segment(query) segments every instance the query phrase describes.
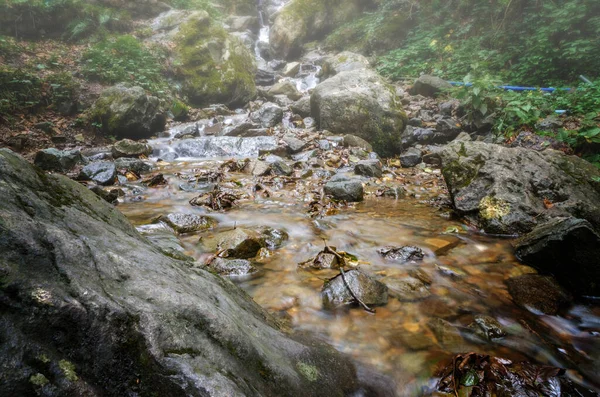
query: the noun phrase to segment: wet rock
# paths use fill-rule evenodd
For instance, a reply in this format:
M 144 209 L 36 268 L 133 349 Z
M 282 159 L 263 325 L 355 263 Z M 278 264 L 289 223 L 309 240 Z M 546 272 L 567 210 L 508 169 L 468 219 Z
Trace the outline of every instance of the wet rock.
M 295 84 L 288 80 L 282 80 L 274 85 L 268 90 L 267 94 L 271 96 L 282 95 L 288 98 L 293 101 L 297 101 L 303 96 L 301 92 L 297 89 Z
M 168 181 L 165 179 L 163 174 L 159 173 L 159 174 L 149 176 L 143 180 L 142 179 L 142 184 L 147 185 L 145 186 L 152 187 L 163 186 L 168 184 Z
M 412 95 L 422 95 L 428 97 L 433 97 L 442 92 L 451 88 L 452 88 L 452 85 L 446 81 L 440 78 L 434 76 L 426 75 L 421 75 L 415 82 L 411 91 Z
M 421 261 L 424 257 L 424 252 L 420 248 L 413 246 L 405 246 L 399 247 L 387 246 L 377 250 L 380 255 L 387 260 L 391 261 L 403 263 L 413 261 Z
M 292 159 L 295 161 L 300 162 L 305 162 L 310 160 L 317 156 L 318 154 L 317 150 L 310 150 L 302 152 L 292 155 Z
M 445 117 L 438 120 L 436 124 L 436 132 L 432 138 L 431 143 L 436 143 L 441 144 L 446 143 L 453 140 L 460 134 L 461 130 L 461 124 L 455 120 L 449 117 Z
M 324 185 L 324 193 L 329 196 L 330 196 L 336 200 L 352 202 L 358 202 L 363 200 L 364 191 L 363 186 L 360 180 L 346 179 L 339 180 L 331 180 Z
M 422 160 L 425 164 L 436 166 L 441 166 L 442 162 L 441 155 L 437 152 L 433 152 L 431 153 L 427 153 L 423 155 Z
M 268 175 L 271 171 L 271 164 L 265 161 L 259 160 L 251 160 L 244 169 L 247 172 L 254 176 L 263 176 Z
M 559 282 L 576 295 L 600 296 L 600 268 L 598 264 L 600 260 L 600 236 L 590 223 L 584 220 L 571 218 L 556 219 L 538 227 L 515 243 L 515 252 L 520 261 L 532 266 L 544 273 L 551 274 L 555 276 Z
M 434 347 L 435 343 L 432 338 L 423 332 L 409 332 L 403 331 L 394 335 L 398 340 L 401 346 L 409 349 L 414 351 L 423 350 L 428 350 L 433 347 Z
M 357 147 L 362 149 L 368 152 L 372 152 L 373 148 L 371 144 L 364 139 L 361 138 L 355 135 L 347 134 L 343 136 L 343 140 L 342 143 L 344 147 Z
M 34 164 L 44 170 L 49 171 L 62 172 L 64 173 L 72 170 L 79 164 L 85 164 L 85 160 L 80 152 L 76 150 L 63 151 L 53 148 L 44 149 L 36 153 Z
M 422 154 L 421 149 L 411 148 L 403 152 L 399 157 L 399 159 L 403 168 L 408 168 L 416 166 L 422 162 Z
M 154 165 L 150 162 L 139 159 L 127 158 L 119 158 L 114 161 L 115 167 L 119 170 L 123 170 L 132 171 L 138 174 L 148 173 L 154 169 Z
M 317 269 L 334 269 L 339 268 L 339 262 L 337 257 L 333 254 L 324 252 L 320 252 L 314 259 L 311 263 L 311 267 Z
M 179 185 L 179 189 L 185 192 L 202 193 L 202 194 L 210 192 L 214 190 L 216 186 L 216 184 L 212 183 L 183 183 Z
M 512 147 L 520 147 L 534 150 L 539 151 L 545 150 L 549 148 L 562 151 L 568 153 L 571 149 L 566 143 L 558 141 L 550 136 L 542 136 L 532 132 L 528 131 L 523 131 L 518 134 L 516 138 L 509 146 Z
M 355 166 L 354 171 L 356 174 L 365 176 L 369 177 L 382 178 L 382 166 L 380 160 L 363 160 L 358 162 Z
M 164 254 L 171 258 L 188 262 L 193 263 L 195 259 L 185 254 L 185 249 L 173 229 L 164 223 L 157 223 L 155 224 L 145 225 L 137 227 L 137 231 L 143 236 L 147 238 L 150 242 Z
M 495 318 L 489 316 L 481 315 L 476 315 L 472 323 L 468 327 L 471 331 L 481 338 L 490 341 L 504 337 L 506 334 L 501 325 Z
M 322 66 L 321 74 L 323 79 L 333 76 L 341 72 L 368 69 L 370 66 L 368 59 L 362 55 L 348 51 L 344 51 L 336 55 L 332 56 L 326 58 Z
M 115 143 L 112 147 L 111 152 L 114 159 L 123 158 L 138 158 L 143 156 L 147 156 L 152 154 L 152 147 L 146 143 L 142 142 L 134 141 L 129 139 L 125 139 Z
M 92 187 L 89 189 L 101 198 L 109 203 L 114 204 L 118 203 L 118 199 L 119 195 L 117 190 L 115 189 L 108 191 L 97 185 Z
M 267 102 L 260 107 L 257 111 L 252 113 L 250 117 L 253 123 L 260 124 L 263 128 L 270 128 L 275 126 L 280 123 L 283 117 L 283 109 L 277 105 L 271 102 Z
M 388 300 L 388 288 L 382 283 L 374 279 L 370 276 L 358 270 L 345 271 L 345 279 L 348 284 L 357 298 L 367 305 L 385 305 Z M 325 309 L 334 309 L 349 304 L 356 303 L 352 295 L 349 291 L 343 279 L 341 274 L 325 283 L 321 293 L 322 295 L 323 305 Z
M 287 233 L 283 230 L 270 227 L 262 227 L 257 230 L 261 234 L 261 238 L 265 245 L 269 249 L 275 249 L 279 248 L 287 241 L 289 237 Z
M 297 114 L 302 117 L 306 117 L 310 116 L 311 112 L 310 103 L 310 97 L 306 96 L 293 103 L 290 107 L 291 111 Z
M 205 230 L 213 227 L 216 225 L 216 221 L 211 218 L 194 214 L 186 213 L 169 213 L 171 214 L 163 215 L 157 218 L 156 222 L 163 222 L 172 228 L 178 233 L 188 233 Z
M 251 262 L 245 259 L 229 259 L 217 257 L 212 260 L 208 266 L 210 269 L 214 271 L 218 274 L 226 276 L 245 276 L 250 275 L 257 272 L 256 266 L 253 266 Z
M 440 318 L 433 318 L 428 322 L 428 326 L 435 336 L 437 341 L 442 347 L 455 350 L 465 344 L 461 335 L 459 330 L 449 322 Z
M 90 180 L 100 185 L 111 185 L 115 183 L 117 176 L 117 171 L 114 163 L 110 162 L 94 162 L 87 165 L 82 169 L 80 173 L 79 178 L 83 180 Z
M 274 84 L 276 80 L 276 76 L 275 73 L 262 69 L 258 69 L 255 75 L 255 79 L 256 85 L 261 86 L 269 86 Z
M 542 313 L 550 315 L 555 315 L 569 306 L 572 300 L 571 296 L 563 290 L 553 277 L 533 274 L 527 274 L 517 277 L 509 278 L 506 282 L 509 292 L 516 304 L 524 308 L 538 313 Z
M 239 124 L 234 126 L 224 128 L 219 135 L 222 136 L 233 136 L 242 137 L 247 136 L 249 130 L 257 129 L 261 126 L 253 122 L 243 122 Z
M 261 248 L 265 246 L 265 243 L 259 232 L 241 228 L 237 228 L 232 230 L 219 233 L 211 237 L 200 240 L 202 248 L 209 252 L 215 253 L 222 250 L 221 256 L 233 258 L 245 259 L 254 257 Z
M 283 140 L 288 147 L 291 154 L 292 153 L 298 153 L 302 151 L 307 145 L 306 141 L 301 140 L 290 134 L 287 134 L 283 136 Z
M 440 152 L 442 160 L 442 173 L 448 187 L 453 204 L 458 213 L 466 217 L 489 233 L 511 234 L 531 232 L 536 226 L 555 218 L 572 216 L 588 220 L 596 228 L 600 226 L 600 208 L 597 204 L 600 200 L 600 171 L 589 163 L 577 157 L 550 150 L 540 152 L 519 148 L 507 148 L 502 146 L 480 142 L 452 142 Z
M 436 133 L 435 131 L 429 128 L 421 128 L 417 127 L 407 126 L 406 130 L 402 133 L 401 139 L 402 147 L 407 148 L 416 144 L 425 144 L 433 142 L 434 137 Z
M 296 76 L 300 70 L 301 63 L 297 62 L 290 62 L 284 66 L 281 72 L 285 77 L 292 77 L 292 78 Z
M 117 85 L 112 87 L 105 89 L 90 110 L 90 118 L 101 123 L 103 132 L 107 135 L 112 135 L 117 137 L 134 139 L 147 138 L 158 132 L 163 131 L 166 123 L 166 114 L 161 108 L 159 98 L 152 96 L 148 96 L 142 87 L 128 87 L 124 85 Z
M 413 302 L 425 299 L 432 295 L 431 293 L 425 284 L 420 280 L 412 277 L 408 277 L 400 280 L 394 279 L 385 280 L 385 284 L 388 286 L 390 296 L 391 296 L 403 302 Z
M 400 137 L 405 127 L 407 119 L 394 92 L 378 74 L 369 70 L 357 70 L 339 73 L 316 86 L 311 95 L 311 115 L 319 124 L 319 128 L 328 130 L 334 133 L 348 133 L 361 137 L 373 145 L 375 151 L 382 155 L 388 155 L 398 153 L 400 148 Z
M 258 136 L 256 137 L 202 137 L 194 139 L 188 139 L 174 142 L 162 149 L 158 145 L 156 148 L 159 152 L 158 156 L 162 157 L 163 153 L 174 152 L 180 157 L 210 158 L 227 157 L 257 157 L 260 151 L 270 151 L 274 150 L 278 147 L 276 138 L 272 136 Z
M 106 395 L 121 396 L 131 394 L 132 388 L 140 395 L 156 394 L 176 397 L 190 395 L 349 395 L 359 388 L 353 363 L 329 346 L 303 336 L 283 333 L 268 314 L 232 284 L 187 262 L 169 257 L 139 234 L 122 214 L 79 183 L 58 175 L 42 175 L 25 160 L 5 149 L 0 149 L 0 211 L 3 225 L 0 229 L 0 264 L 3 282 L 3 305 L 11 310 L 3 310 L 0 322 L 1 360 L 4 376 L 0 386 L 1 395 L 30 395 L 32 374 L 41 373 L 50 381 L 45 387 L 55 395 L 94 395 L 100 390 Z M 261 376 L 255 368 L 263 368 L 270 376 Z M 307 368 L 316 377 L 306 378 Z
M 376 192 L 376 196 L 383 197 L 387 197 L 396 199 L 400 198 L 404 198 L 406 195 L 406 190 L 401 186 L 385 186 L 381 188 Z
M 287 164 L 281 157 L 274 155 L 270 155 L 265 158 L 265 162 L 269 163 L 272 171 L 276 175 L 281 175 L 288 176 L 292 175 L 293 171 L 292 167 Z

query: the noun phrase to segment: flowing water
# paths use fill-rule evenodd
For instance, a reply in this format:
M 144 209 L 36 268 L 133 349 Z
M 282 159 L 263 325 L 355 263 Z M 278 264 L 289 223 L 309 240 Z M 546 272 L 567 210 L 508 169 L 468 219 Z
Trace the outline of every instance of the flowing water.
M 202 262 L 211 254 L 198 249 L 199 238 L 236 227 L 253 228 L 266 225 L 286 230 L 289 235 L 287 244 L 259 260 L 260 271 L 251 277 L 232 279 L 257 302 L 295 330 L 309 331 L 362 363 L 367 364 L 396 380 L 399 396 L 417 395 L 435 382 L 433 376 L 441 361 L 446 362 L 453 353 L 475 351 L 515 360 L 528 360 L 570 368 L 569 375 L 583 383 L 577 368 L 582 368 L 593 379 L 594 366 L 586 358 L 597 356 L 597 333 L 600 323 L 600 309 L 576 305 L 564 317 L 533 314 L 513 304 L 504 284 L 506 278 L 531 271 L 517 262 L 512 253 L 511 241 L 478 234 L 425 202 L 428 198 L 437 196 L 442 188 L 438 171 L 403 170 L 398 176 L 409 192 L 407 198 L 380 198 L 369 194 L 364 202 L 342 209 L 336 214 L 314 219 L 308 215 L 308 206 L 317 178 L 270 186 L 272 194 L 269 198 L 256 197 L 243 200 L 232 211 L 207 213 L 220 222 L 215 230 L 180 237 L 188 254 Z M 385 282 L 404 278 L 418 269 L 431 281 L 430 296 L 417 302 L 402 302 L 394 298 L 371 314 L 357 307 L 331 312 L 322 309 L 320 293 L 324 280 L 336 275 L 337 271 L 328 270 L 310 271 L 299 268 L 298 263 L 308 260 L 322 249 L 325 239 L 330 246 L 354 254 L 363 262 L 359 268 Z M 197 159 L 189 162 L 162 163 L 160 170 L 169 180 L 169 186 L 148 189 L 140 193 L 144 200 L 124 202 L 119 208 L 137 225 L 150 223 L 156 216 L 172 212 L 205 213 L 203 209 L 189 206 L 187 201 L 198 194 L 183 191 L 178 187 L 200 169 L 213 170 L 224 161 Z M 463 332 L 476 315 L 488 315 L 498 320 L 509 336 L 492 342 L 476 341 L 447 334 L 434 334 L 428 325 L 433 319 L 443 318 Z M 375 250 L 387 245 L 416 245 L 426 252 L 423 262 L 404 264 L 386 263 Z M 252 186 L 257 182 L 249 175 L 232 173 L 224 178 L 239 185 Z M 371 180 L 366 191 L 375 192 L 378 182 Z

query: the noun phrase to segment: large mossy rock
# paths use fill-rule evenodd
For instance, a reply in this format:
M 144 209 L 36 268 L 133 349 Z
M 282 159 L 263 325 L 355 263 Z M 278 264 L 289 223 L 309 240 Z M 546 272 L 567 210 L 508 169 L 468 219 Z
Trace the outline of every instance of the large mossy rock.
M 575 156 L 568 156 L 559 151 L 547 150 L 540 152 L 522 148 L 509 148 L 498 145 L 479 142 L 455 142 L 448 145 L 440 153 L 442 161 L 442 170 L 454 207 L 458 212 L 489 233 L 506 234 L 521 234 L 529 232 L 537 226 L 555 218 L 564 217 L 574 217 L 588 220 L 595 228 L 600 227 L 600 171 L 591 164 Z
M 303 44 L 313 40 L 321 39 L 332 30 L 344 23 L 354 19 L 362 14 L 364 10 L 371 6 L 373 2 L 357 0 L 291 0 L 275 17 L 270 33 L 270 42 L 272 51 L 275 56 L 288 59 L 296 57 L 301 53 Z
M 106 135 L 121 138 L 128 138 L 133 139 L 148 138 L 155 133 L 163 131 L 166 124 L 166 116 L 157 97 L 147 95 L 143 88 L 137 86 L 130 87 L 120 84 L 104 90 L 90 110 L 90 115 L 93 120 L 99 121 L 102 125 L 102 130 Z
M 319 84 L 314 90 L 311 96 L 311 113 L 321 129 L 340 134 L 352 134 L 364 139 L 372 145 L 374 150 L 381 155 L 391 155 L 399 152 L 401 147 L 401 141 L 400 137 L 406 125 L 407 119 L 399 101 L 391 87 L 376 73 L 367 69 L 341 72 Z
M 191 103 L 198 106 L 220 103 L 235 107 L 244 105 L 256 96 L 256 89 L 254 77 L 256 72 L 256 66 L 254 56 L 237 37 L 228 33 L 223 27 L 211 19 L 206 12 L 200 12 L 181 26 L 175 38 L 175 59 L 179 65 L 178 74 L 183 84 L 183 91 Z
M 332 348 L 314 341 L 300 341 L 282 333 L 268 314 L 230 282 L 190 264 L 167 256 L 138 233 L 123 215 L 83 186 L 60 175 L 47 175 L 10 151 L 0 148 L 0 291 L 2 314 L 0 322 L 0 396 L 54 395 L 161 396 L 308 395 L 347 395 L 357 388 L 354 366 Z

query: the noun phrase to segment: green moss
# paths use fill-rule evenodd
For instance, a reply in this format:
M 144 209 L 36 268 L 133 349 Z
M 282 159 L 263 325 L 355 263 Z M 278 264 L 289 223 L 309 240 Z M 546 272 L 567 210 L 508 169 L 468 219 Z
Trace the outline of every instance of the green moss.
M 495 197 L 487 196 L 480 201 L 479 206 L 479 214 L 482 219 L 487 220 L 500 219 L 505 216 L 509 214 L 511 207 L 509 203 L 501 199 Z
M 29 378 L 30 383 L 31 383 L 36 386 L 43 386 L 49 383 L 49 381 L 44 375 L 40 373 L 36 373 Z
M 298 362 L 297 364 L 297 368 L 300 373 L 309 381 L 311 382 L 315 382 L 318 380 L 319 376 L 319 371 L 317 367 L 303 362 Z
M 69 361 L 65 360 L 60 360 L 58 364 L 66 379 L 67 379 L 72 382 L 74 382 L 78 380 L 77 373 L 76 375 L 75 369 L 75 365 Z

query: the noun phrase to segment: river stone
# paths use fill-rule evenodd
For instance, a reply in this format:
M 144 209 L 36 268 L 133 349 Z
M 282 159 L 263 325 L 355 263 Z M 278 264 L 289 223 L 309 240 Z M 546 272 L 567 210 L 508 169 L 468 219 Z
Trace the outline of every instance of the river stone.
M 94 162 L 87 165 L 82 169 L 80 173 L 79 178 L 83 180 L 90 180 L 98 184 L 103 185 L 110 185 L 115 183 L 117 176 L 117 171 L 114 163 L 110 162 Z
M 248 131 L 259 129 L 260 125 L 250 121 L 246 121 L 237 125 L 229 127 L 226 127 L 217 135 L 222 136 L 236 136 L 240 137 L 247 136 Z
M 405 302 L 413 302 L 425 299 L 432 295 L 431 293 L 425 284 L 420 280 L 412 277 L 408 277 L 400 280 L 392 279 L 383 281 L 389 289 L 390 296 L 394 297 L 400 301 Z
M 351 288 L 353 292 L 361 301 L 367 305 L 385 305 L 388 300 L 388 289 L 386 285 L 374 279 L 370 276 L 358 270 L 345 271 L 345 277 L 346 281 Z M 322 295 L 323 305 L 325 309 L 334 309 L 349 304 L 356 303 L 352 295 L 349 291 L 340 274 L 334 278 L 325 283 L 321 293 Z
M 365 140 L 355 135 L 349 134 L 347 134 L 343 136 L 343 146 L 346 147 L 355 147 L 360 148 L 368 152 L 372 152 L 373 148 L 371 144 Z
M 254 159 L 249 162 L 243 170 L 247 172 L 254 176 L 264 176 L 268 175 L 271 171 L 271 165 L 265 161 Z
M 360 180 L 352 179 L 344 179 L 340 180 L 331 180 L 324 185 L 324 193 L 329 196 L 330 196 L 336 200 L 352 202 L 359 202 L 363 200 L 364 191 L 363 186 Z
M 257 272 L 256 266 L 253 266 L 251 262 L 245 259 L 229 259 L 218 257 L 213 259 L 208 266 L 210 269 L 221 275 L 230 276 L 246 276 Z
M 260 125 L 264 128 L 270 128 L 275 126 L 280 123 L 283 117 L 283 109 L 277 105 L 271 102 L 267 102 L 262 105 L 258 110 L 252 113 L 250 117 L 252 122 Z
M 307 145 L 306 141 L 301 140 L 290 134 L 285 134 L 283 138 L 284 143 L 288 146 L 290 153 L 294 154 L 297 153 L 301 152 Z
M 316 86 L 311 95 L 311 115 L 318 123 L 320 129 L 342 134 L 347 133 L 352 134 L 364 139 L 373 145 L 373 149 L 381 155 L 391 155 L 399 152 L 401 143 L 401 134 L 405 127 L 407 119 L 393 89 L 376 73 L 370 70 L 356 70 L 339 73 Z
M 377 250 L 378 253 L 387 260 L 392 261 L 403 263 L 413 261 L 421 261 L 424 257 L 424 252 L 420 248 L 413 246 L 405 246 L 399 247 L 387 246 Z
M 111 153 L 114 159 L 123 158 L 138 158 L 142 156 L 149 156 L 153 150 L 151 146 L 146 143 L 142 142 L 137 142 L 129 139 L 125 139 L 115 143 L 112 147 Z
M 590 223 L 584 220 L 571 218 L 553 220 L 536 228 L 531 232 L 520 239 L 515 244 L 515 252 L 520 261 L 536 268 L 541 272 L 554 275 L 559 281 L 563 285 L 575 295 L 583 295 L 600 296 L 600 236 Z
M 185 249 L 173 229 L 169 226 L 162 222 L 154 224 L 140 226 L 136 228 L 139 233 L 146 238 L 164 254 L 174 259 L 185 261 L 191 263 L 195 262 L 193 258 L 185 254 Z
M 117 204 L 119 195 L 117 189 L 107 190 L 98 185 L 97 185 L 90 187 L 90 190 L 107 202 L 113 204 Z
M 2 305 L 5 309 L 0 317 L 0 364 L 4 378 L 0 384 L 0 395 L 37 395 L 30 381 L 31 374 L 42 373 L 49 381 L 44 390 L 52 390 L 52 395 L 95 395 L 99 392 L 111 396 L 141 395 L 185 396 L 284 395 L 350 395 L 358 391 L 357 373 L 350 360 L 321 342 L 281 331 L 272 317 L 229 281 L 165 255 L 137 232 L 124 215 L 80 184 L 60 175 L 43 175 L 23 158 L 0 148 L 0 214 L 0 264 Z
M 85 160 L 79 150 L 74 150 L 62 151 L 55 148 L 48 148 L 37 152 L 34 160 L 34 164 L 42 169 L 47 171 L 64 172 L 71 171 L 76 165 L 85 163 Z
M 445 90 L 452 88 L 452 85 L 446 81 L 438 77 L 427 75 L 421 75 L 415 82 L 412 89 L 411 93 L 414 95 L 421 95 L 429 97 L 433 97 Z
M 414 148 L 410 148 L 401 154 L 399 157 L 400 162 L 403 168 L 408 168 L 416 166 L 422 162 L 422 153 L 420 149 Z
M 382 166 L 380 160 L 363 160 L 358 162 L 355 166 L 354 171 L 356 174 L 365 176 L 369 177 L 382 178 Z
M 600 170 L 579 157 L 566 155 L 558 151 L 548 150 L 541 152 L 520 148 L 508 148 L 498 145 L 479 142 L 452 142 L 439 153 L 442 159 L 442 173 L 447 184 L 452 202 L 457 212 L 489 233 L 506 234 L 526 233 L 532 231 L 537 225 L 546 223 L 550 219 L 572 216 L 588 220 L 596 229 L 600 226 Z
M 267 248 L 271 249 L 275 249 L 280 247 L 289 239 L 288 233 L 283 230 L 274 228 L 267 226 L 265 226 L 258 229 L 262 240 Z
M 569 306 L 572 300 L 571 296 L 566 292 L 562 288 L 553 277 L 534 274 L 527 274 L 511 278 L 505 281 L 509 292 L 516 304 L 524 308 L 538 313 L 542 313 L 550 315 L 555 315 Z
M 101 128 L 105 135 L 133 139 L 148 138 L 154 134 L 163 131 L 166 124 L 166 115 L 160 105 L 160 100 L 156 97 L 147 95 L 144 89 L 138 86 L 130 87 L 120 84 L 115 86 L 105 89 L 90 110 L 90 119 L 98 121 L 102 124 Z
M 307 96 L 302 98 L 290 105 L 290 109 L 296 114 L 304 118 L 305 117 L 309 117 L 311 114 L 310 102 L 310 98 L 311 97 Z
M 285 77 L 290 77 L 292 78 L 296 76 L 300 70 L 301 63 L 297 62 L 291 62 L 286 64 L 283 68 L 281 72 Z
M 275 175 L 279 175 L 288 176 L 292 175 L 293 171 L 292 167 L 285 162 L 281 157 L 274 155 L 268 155 L 265 160 L 269 163 L 272 171 Z
M 267 94 L 272 97 L 278 95 L 282 95 L 293 101 L 299 100 L 303 95 L 296 87 L 297 86 L 290 81 L 286 80 L 282 80 L 274 85 L 268 90 Z
M 115 167 L 119 170 L 125 170 L 132 171 L 136 173 L 141 174 L 149 172 L 154 169 L 154 165 L 150 162 L 139 159 L 129 158 L 119 158 L 114 161 Z
M 157 218 L 157 222 L 163 222 L 173 228 L 176 232 L 181 234 L 199 231 L 208 229 L 216 225 L 216 221 L 209 217 L 186 213 L 171 213 L 166 215 L 162 215 Z
M 341 72 L 359 70 L 369 69 L 370 64 L 367 58 L 362 55 L 348 51 L 344 51 L 336 55 L 330 56 L 325 59 L 322 66 L 321 77 L 325 79 Z
M 427 324 L 435 336 L 439 344 L 443 347 L 447 349 L 456 350 L 460 348 L 464 345 L 464 341 L 458 329 L 446 320 L 439 318 L 432 318 Z
M 222 256 L 232 258 L 245 259 L 254 257 L 260 249 L 266 246 L 265 242 L 260 233 L 252 230 L 240 228 L 237 228 L 232 230 L 221 232 L 211 237 L 202 239 L 200 244 L 203 249 L 209 252 L 214 253 L 218 251 L 223 251 Z

